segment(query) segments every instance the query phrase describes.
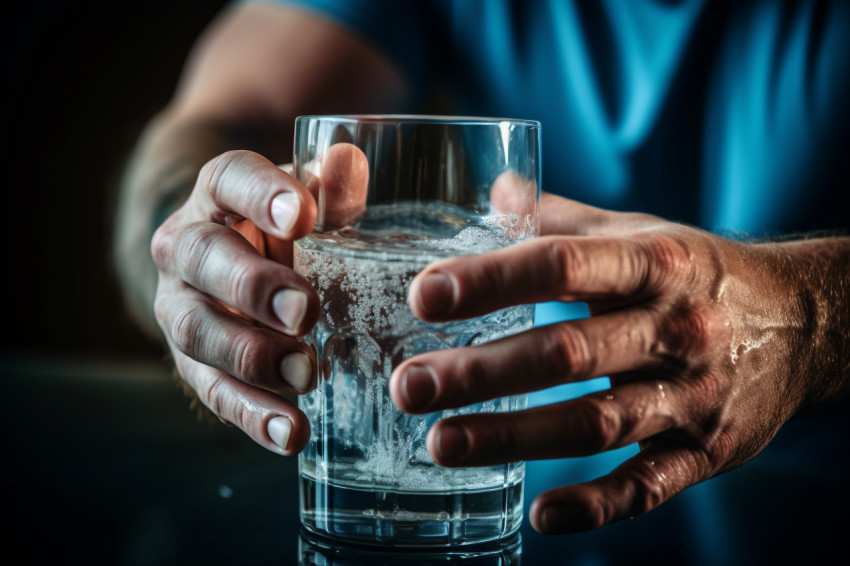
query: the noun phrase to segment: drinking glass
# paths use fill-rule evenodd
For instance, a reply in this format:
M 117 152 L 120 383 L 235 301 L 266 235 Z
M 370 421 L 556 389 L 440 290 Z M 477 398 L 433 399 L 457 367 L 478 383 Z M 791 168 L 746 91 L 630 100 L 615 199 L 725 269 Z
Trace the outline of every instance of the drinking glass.
M 414 276 L 433 261 L 455 256 L 482 253 L 515 244 L 539 235 L 540 124 L 534 121 L 496 118 L 419 116 L 302 116 L 296 122 L 293 174 L 312 191 L 319 207 L 315 231 L 295 242 L 294 267 L 316 288 L 322 306 L 319 321 L 305 340 L 316 350 L 319 367 L 318 388 L 298 400 L 311 423 L 311 438 L 299 458 L 301 520 L 308 532 L 351 542 L 383 546 L 451 547 L 501 540 L 515 534 L 522 522 L 524 462 L 483 467 L 447 468 L 436 465 L 424 445 L 428 430 L 438 419 L 460 414 L 516 411 L 527 407 L 526 395 L 517 395 L 426 415 L 410 415 L 399 410 L 391 400 L 387 382 L 394 368 L 408 357 L 433 350 L 473 346 L 526 330 L 533 325 L 534 305 L 514 306 L 476 318 L 433 324 L 415 318 L 408 305 L 408 289 Z

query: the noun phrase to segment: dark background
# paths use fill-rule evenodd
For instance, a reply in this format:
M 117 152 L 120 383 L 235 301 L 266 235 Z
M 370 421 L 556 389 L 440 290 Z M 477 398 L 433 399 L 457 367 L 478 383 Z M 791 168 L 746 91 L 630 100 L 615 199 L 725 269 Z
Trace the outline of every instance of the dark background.
M 1 356 L 128 358 L 162 356 L 162 346 L 144 337 L 126 316 L 110 261 L 113 202 L 123 162 L 144 124 L 170 97 L 191 45 L 214 15 L 226 4 L 222 1 L 66 2 L 51 0 L 44 2 L 4 2 L 0 19 L 3 62 L 0 166 L 4 198 L 2 230 L 4 298 Z
M 297 491 L 293 489 L 296 461 L 271 455 L 234 428 L 200 425 L 169 378 L 161 346 L 143 336 L 125 314 L 109 259 L 114 197 L 123 162 L 146 121 L 169 100 L 192 42 L 226 2 L 194 0 L 124 3 L 47 1 L 2 3 L 0 19 L 3 65 L 0 104 L 0 177 L 3 189 L 2 246 L 3 301 L 0 349 L 0 410 L 6 514 L 12 523 L 3 530 L 2 555 L 14 563 L 156 564 L 295 563 L 297 559 Z M 652 514 L 579 536 L 546 539 L 523 525 L 524 564 L 732 564 L 811 563 L 845 552 L 850 452 L 847 443 L 847 410 L 840 406 L 802 415 L 787 425 L 760 457 L 747 466 L 690 489 Z M 604 472 L 580 460 L 529 473 L 528 495 Z

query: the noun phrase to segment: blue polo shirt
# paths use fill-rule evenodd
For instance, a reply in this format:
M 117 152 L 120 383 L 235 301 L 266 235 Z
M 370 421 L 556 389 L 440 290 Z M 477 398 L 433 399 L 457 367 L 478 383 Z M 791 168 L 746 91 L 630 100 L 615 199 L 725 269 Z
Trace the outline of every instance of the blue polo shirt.
M 849 227 L 847 138 L 850 131 L 850 6 L 847 2 L 781 1 L 732 2 L 639 0 L 579 2 L 556 0 L 407 0 L 299 0 L 295 3 L 323 14 L 356 33 L 392 60 L 417 94 L 412 111 L 424 110 L 436 89 L 451 103 L 450 113 L 536 119 L 542 123 L 542 189 L 606 208 L 647 212 L 719 232 L 757 236 Z

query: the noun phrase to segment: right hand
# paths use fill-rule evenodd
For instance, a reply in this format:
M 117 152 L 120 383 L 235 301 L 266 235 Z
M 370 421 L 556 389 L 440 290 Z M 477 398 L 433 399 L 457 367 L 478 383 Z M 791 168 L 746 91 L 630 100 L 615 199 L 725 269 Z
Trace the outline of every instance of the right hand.
M 318 317 L 319 299 L 306 280 L 291 270 L 292 241 L 312 231 L 317 214 L 316 198 L 307 187 L 258 154 L 246 151 L 230 151 L 211 160 L 201 170 L 189 199 L 156 230 L 150 248 L 159 273 L 154 310 L 180 376 L 210 411 L 223 421 L 234 424 L 262 446 L 278 454 L 289 455 L 301 452 L 309 437 L 309 423 L 304 414 L 280 394 L 306 392 L 314 388 L 316 371 L 315 352 L 296 338 L 308 332 Z M 327 172 L 362 165 L 358 155 L 349 151 L 346 160 L 337 160 L 336 170 L 328 160 L 323 169 Z

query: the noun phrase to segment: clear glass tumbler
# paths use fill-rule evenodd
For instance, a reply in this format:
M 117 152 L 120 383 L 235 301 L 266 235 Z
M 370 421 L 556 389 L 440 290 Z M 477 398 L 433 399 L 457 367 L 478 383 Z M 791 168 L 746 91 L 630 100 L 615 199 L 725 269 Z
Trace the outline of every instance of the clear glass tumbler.
M 387 383 L 394 368 L 406 358 L 426 351 L 475 345 L 526 330 L 533 325 L 533 305 L 518 305 L 477 318 L 427 325 L 412 314 L 407 301 L 409 285 L 414 276 L 431 262 L 453 256 L 486 252 L 539 235 L 540 123 L 512 119 L 415 116 L 305 116 L 297 119 L 293 172 L 313 193 L 319 206 L 316 230 L 295 243 L 295 268 L 317 289 L 323 311 L 307 341 L 316 349 L 320 376 L 316 390 L 298 399 L 311 424 L 311 438 L 299 458 L 301 522 L 309 532 L 338 539 L 380 546 L 450 547 L 501 540 L 515 533 L 522 522 L 524 462 L 476 468 L 445 468 L 435 464 L 424 445 L 427 431 L 438 419 L 458 414 L 521 410 L 528 404 L 524 394 L 426 415 L 407 415 L 391 401 Z

